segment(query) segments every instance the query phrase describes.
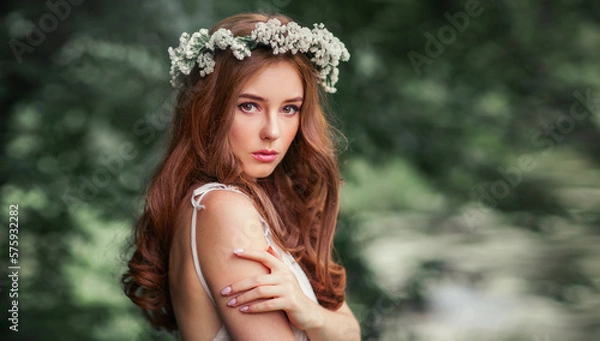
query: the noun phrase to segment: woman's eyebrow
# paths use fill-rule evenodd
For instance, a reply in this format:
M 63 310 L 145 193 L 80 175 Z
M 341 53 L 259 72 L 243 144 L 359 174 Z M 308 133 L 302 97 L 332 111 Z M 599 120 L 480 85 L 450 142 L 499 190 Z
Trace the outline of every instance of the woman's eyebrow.
M 299 97 L 292 98 L 285 101 L 285 103 L 296 102 L 303 102 L 303 97 L 299 96 Z
M 267 101 L 263 98 L 257 95 L 244 93 L 239 95 L 240 98 L 246 98 L 258 101 L 266 102 Z
M 245 98 L 254 100 L 256 101 L 267 102 L 269 101 L 260 96 L 252 94 L 244 93 L 239 95 L 239 98 Z M 290 103 L 301 102 L 303 101 L 303 97 L 299 96 L 283 101 L 286 103 Z

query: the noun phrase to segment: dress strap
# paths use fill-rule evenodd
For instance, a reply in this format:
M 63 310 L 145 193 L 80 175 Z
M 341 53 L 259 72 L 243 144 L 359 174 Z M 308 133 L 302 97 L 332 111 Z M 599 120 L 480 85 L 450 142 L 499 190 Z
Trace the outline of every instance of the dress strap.
M 197 212 L 205 208 L 205 206 L 201 204 L 201 202 L 205 195 L 210 192 L 216 190 L 226 190 L 238 193 L 249 199 L 247 195 L 234 186 L 226 185 L 219 183 L 208 183 L 194 190 L 191 198 L 191 202 L 194 208 L 192 213 L 191 226 L 191 235 L 192 257 L 197 275 L 205 291 L 212 302 L 216 306 L 215 301 L 209 289 L 205 279 L 202 273 L 198 257 L 196 237 L 196 230 Z M 268 245 L 271 245 L 270 230 L 262 217 L 260 217 L 261 224 L 263 228 L 263 232 Z

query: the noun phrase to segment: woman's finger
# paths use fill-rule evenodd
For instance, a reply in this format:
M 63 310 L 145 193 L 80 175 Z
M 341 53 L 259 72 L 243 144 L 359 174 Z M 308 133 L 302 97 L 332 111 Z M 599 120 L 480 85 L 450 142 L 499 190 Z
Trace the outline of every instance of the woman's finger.
M 280 281 L 278 277 L 270 274 L 268 275 L 261 275 L 248 278 L 241 280 L 230 285 L 225 288 L 221 291 L 221 294 L 226 296 L 228 295 L 232 295 L 252 289 L 259 286 L 270 286 L 278 284 Z
M 267 249 L 267 252 L 279 259 L 281 262 L 282 260 L 282 259 L 279 253 L 274 249 L 272 245 L 269 245 Z
M 260 262 L 272 271 L 283 268 L 281 267 L 286 265 L 281 262 L 281 260 L 268 251 L 259 251 L 239 249 L 234 249 L 233 253 L 237 256 L 241 258 L 248 259 Z
M 285 304 L 284 300 L 280 298 L 275 298 L 277 299 L 272 299 L 264 301 L 258 303 L 242 305 L 239 309 L 241 312 L 248 313 L 259 313 L 273 311 L 284 310 L 284 304 Z
M 260 300 L 271 299 L 280 297 L 285 294 L 280 286 L 260 286 L 253 289 L 243 293 L 236 297 L 231 298 L 227 303 L 228 306 L 233 307 L 254 303 L 258 303 L 254 301 Z

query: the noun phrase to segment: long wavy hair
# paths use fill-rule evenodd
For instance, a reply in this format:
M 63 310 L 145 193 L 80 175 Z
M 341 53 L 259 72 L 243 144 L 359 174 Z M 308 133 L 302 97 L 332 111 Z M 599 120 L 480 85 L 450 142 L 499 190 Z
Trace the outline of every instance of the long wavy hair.
M 270 226 L 276 242 L 293 255 L 306 273 L 321 305 L 333 310 L 341 306 L 345 298 L 346 277 L 344 268 L 332 258 L 332 246 L 338 211 L 340 178 L 333 141 L 335 130 L 328 122 L 321 104 L 324 98 L 315 68 L 304 54 L 273 54 L 270 49 L 260 47 L 252 51 L 252 56 L 240 62 L 228 51 L 218 51 L 215 57 L 216 65 L 213 73 L 202 79 L 194 69 L 177 98 L 169 147 L 149 184 L 144 210 L 135 226 L 130 244 L 133 254 L 121 279 L 124 292 L 141 310 L 153 326 L 175 331 L 177 327 L 169 291 L 168 273 L 169 256 L 179 206 L 191 187 L 215 181 L 236 186 L 254 199 L 254 204 Z M 301 109 L 299 129 L 286 155 L 270 176 L 254 182 L 243 174 L 240 163 L 229 146 L 228 134 L 233 121 L 235 102 L 243 87 L 257 72 L 280 61 L 287 61 L 298 69 L 304 85 L 304 101 Z M 227 28 L 237 36 L 249 35 L 257 23 L 277 17 L 283 24 L 291 20 L 283 15 L 241 14 L 223 20 L 212 29 Z

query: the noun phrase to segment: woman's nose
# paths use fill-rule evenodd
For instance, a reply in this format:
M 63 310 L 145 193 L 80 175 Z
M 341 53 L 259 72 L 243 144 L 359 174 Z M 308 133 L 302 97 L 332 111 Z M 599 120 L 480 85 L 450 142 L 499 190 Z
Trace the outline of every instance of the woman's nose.
M 280 134 L 280 132 L 279 123 L 277 119 L 277 115 L 269 115 L 265 119 L 264 125 L 261 131 L 261 139 L 275 140 L 275 139 L 279 138 Z

